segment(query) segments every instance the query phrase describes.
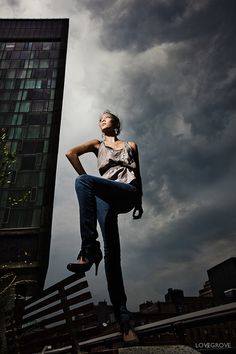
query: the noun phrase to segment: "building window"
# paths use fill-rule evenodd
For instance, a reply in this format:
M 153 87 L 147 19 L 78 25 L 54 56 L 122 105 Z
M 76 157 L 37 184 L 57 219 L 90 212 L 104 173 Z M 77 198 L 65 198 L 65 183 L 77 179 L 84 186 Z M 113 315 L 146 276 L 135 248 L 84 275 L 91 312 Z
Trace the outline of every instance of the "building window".
M 32 69 L 28 69 L 27 71 L 26 78 L 32 78 Z
M 10 99 L 10 95 L 11 91 L 6 91 L 2 93 L 1 96 L 1 100 L 9 100 Z
M 11 54 L 11 58 L 12 60 L 19 59 L 20 59 L 20 51 L 13 51 Z
M 37 89 L 39 90 L 30 90 L 29 93 L 29 99 L 32 100 L 45 100 L 50 99 L 50 94 L 51 94 L 50 90 L 46 89 L 40 90 L 42 89 Z
M 39 89 L 43 87 L 43 80 L 37 80 L 36 84 L 36 88 L 38 88 Z
M 50 141 L 46 140 L 44 142 L 44 147 L 43 152 L 46 153 L 48 152 L 49 148 L 49 142 Z
M 39 187 L 43 187 L 44 186 L 46 173 L 44 172 L 40 172 L 39 174 L 39 178 L 38 185 Z
M 32 226 L 38 226 L 40 225 L 41 213 L 41 209 L 34 209 L 33 211 Z
M 42 48 L 42 43 L 40 42 L 35 42 L 33 43 L 32 44 L 32 50 L 41 50 Z
M 40 51 L 38 57 L 40 59 L 49 59 L 49 56 L 50 52 L 48 51 Z
M 47 69 L 33 69 L 32 73 L 32 77 L 38 79 L 47 78 L 48 74 L 47 76 Z
M 38 170 L 41 166 L 43 159 L 42 154 L 40 153 L 38 153 L 34 156 L 36 156 L 36 160 L 35 165 Z
M 26 78 L 26 75 L 27 71 L 22 69 L 18 69 L 16 73 L 16 78 L 21 78 L 22 79 Z
M 8 138 L 11 139 L 21 139 L 22 135 L 22 128 L 18 127 L 16 127 L 9 129 L 9 131 Z
M 22 91 L 11 91 L 11 100 L 17 101 L 21 100 L 22 95 Z
M 10 65 L 10 61 L 4 60 L 3 59 L 0 63 L 0 68 L 3 69 L 9 69 Z
M 31 190 L 30 197 L 30 201 L 36 201 L 37 195 L 37 187 L 32 187 Z
M 29 59 L 30 57 L 30 51 L 24 51 L 20 52 L 20 59 Z
M 43 60 L 40 60 L 40 64 L 39 67 L 42 68 L 49 68 L 49 60 L 45 60 L 47 59 Z
M 7 115 L 3 114 L 5 115 L 0 116 L 0 124 L 3 125 L 7 125 L 5 126 L 12 125 L 17 125 L 21 124 L 21 115 L 17 116 L 19 115 L 14 114 L 13 116 L 11 115 Z
M 6 71 L 8 72 L 7 73 L 6 78 L 10 79 L 14 79 L 16 75 L 16 70 L 14 69 L 10 69 Z
M 24 63 L 24 68 L 27 69 L 29 68 L 29 60 L 25 60 Z
M 31 69 L 36 68 L 37 69 L 39 65 L 39 60 L 30 60 L 29 62 L 29 66 L 27 66 Z
M 19 51 L 19 50 L 23 50 L 24 48 L 24 43 L 21 42 L 17 42 L 15 45 L 15 49 Z
M 47 124 L 52 124 L 52 113 L 48 113 Z
M 50 99 L 53 100 L 54 100 L 55 96 L 55 90 L 54 89 L 52 90 L 51 91 Z
M 15 81 L 11 79 L 9 79 L 5 81 L 5 89 L 14 89 L 15 85 Z
M 38 185 L 39 181 L 38 183 L 39 178 L 38 173 L 34 171 L 30 171 L 23 172 L 25 171 L 20 171 L 17 176 L 16 186 L 21 188 L 24 187 L 25 189 L 29 189 L 29 186 L 36 185 Z
M 24 85 L 26 89 L 34 89 L 36 84 L 36 80 L 32 80 L 28 79 L 26 80 L 25 81 L 25 85 Z
M 32 112 L 40 112 L 44 110 L 44 104 L 47 102 L 41 101 L 33 101 L 32 104 Z
M 53 51 L 51 51 L 50 54 L 50 58 L 55 59 L 59 58 L 59 51 L 55 50 Z
M 40 137 L 41 135 L 41 126 L 33 125 L 35 126 L 25 126 L 23 129 L 23 138 L 28 138 L 32 139 L 32 138 L 36 139 Z
M 24 227 L 31 226 L 32 222 L 33 210 L 32 208 L 24 208 L 14 209 L 14 207 L 11 211 L 10 219 L 8 223 L 8 227 Z
M 43 42 L 43 50 L 50 50 L 52 47 L 52 43 L 50 42 Z
M 21 62 L 18 60 L 11 60 L 10 64 L 10 68 L 20 68 L 21 66 Z
M 16 102 L 15 106 L 15 110 L 14 110 L 17 114 L 18 110 L 19 112 L 20 102 Z
M 22 153 L 26 154 L 29 153 L 31 154 L 36 153 L 43 152 L 44 142 L 45 141 L 23 141 Z
M 21 170 L 34 170 L 35 168 L 36 159 L 36 155 L 24 155 L 26 156 L 22 156 L 21 165 Z
M 9 207 L 5 208 L 3 216 L 3 218 L 2 222 L 5 224 L 9 222 L 10 215 L 11 209 L 12 208 Z
M 22 101 L 26 100 L 28 95 L 28 91 L 25 90 L 24 92 L 23 90 Z
M 49 101 L 48 107 L 48 111 L 53 111 L 54 103 L 54 101 Z
M 13 50 L 15 47 L 15 43 L 6 43 L 6 45 L 5 49 L 8 50 Z
M 0 112 L 10 112 L 11 110 L 11 104 L 9 103 L 0 103 Z
M 3 69 L 4 70 L 0 70 L 0 78 L 2 79 L 6 77 L 7 70 Z
M 51 128 L 50 130 L 51 127 L 49 126 L 45 126 L 43 127 L 42 128 L 42 137 L 47 138 L 51 137 L 50 136 L 50 132 Z
M 1 207 L 5 207 L 7 205 L 8 201 L 8 191 L 6 190 L 1 190 L 0 199 L 0 203 Z M 2 209 L 3 212 L 2 217 L 4 213 L 4 212 Z
M 36 114 L 32 113 L 34 114 L 25 115 L 23 120 L 23 124 L 36 125 L 43 125 L 47 124 L 47 114 L 43 113 L 44 114 Z
M 4 53 L 3 51 L 2 57 L 3 61 L 4 59 L 9 60 L 11 57 L 11 52 L 9 51 L 5 51 Z
M 20 112 L 29 112 L 30 110 L 31 103 L 29 102 L 22 102 L 20 105 Z

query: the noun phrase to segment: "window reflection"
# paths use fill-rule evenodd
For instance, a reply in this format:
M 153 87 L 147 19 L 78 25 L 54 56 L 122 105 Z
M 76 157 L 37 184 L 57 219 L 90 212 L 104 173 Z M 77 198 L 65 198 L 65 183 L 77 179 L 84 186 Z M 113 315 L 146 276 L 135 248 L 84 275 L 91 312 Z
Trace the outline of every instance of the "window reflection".
M 21 207 L 7 208 L 7 198 L 1 206 L 0 215 L 0 219 L 5 221 L 6 227 L 18 227 L 39 225 L 41 214 L 41 208 L 35 208 L 36 205 L 42 205 L 43 201 L 43 187 L 45 182 L 46 170 L 50 164 L 49 145 L 49 141 L 51 130 L 52 118 L 57 122 L 58 116 L 53 112 L 58 109 L 58 105 L 54 106 L 57 71 L 57 67 L 65 64 L 60 62 L 60 42 L 15 42 L 5 43 L 1 42 L 0 47 L 0 125 L 6 127 L 9 141 L 7 146 L 13 151 L 17 151 L 17 160 L 10 177 L 14 183 L 14 188 L 25 187 L 27 191 L 30 185 L 32 188 L 31 200 L 29 202 L 34 207 L 28 208 Z M 0 196 L 1 203 L 3 197 Z

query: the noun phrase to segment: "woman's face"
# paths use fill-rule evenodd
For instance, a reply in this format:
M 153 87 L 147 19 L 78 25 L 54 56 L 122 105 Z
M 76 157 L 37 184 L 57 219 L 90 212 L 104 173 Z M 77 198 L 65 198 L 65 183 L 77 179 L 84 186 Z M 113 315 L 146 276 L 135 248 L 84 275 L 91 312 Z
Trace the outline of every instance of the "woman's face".
M 110 114 L 108 113 L 104 113 L 101 117 L 99 121 L 99 126 L 102 132 L 106 132 L 104 131 L 109 130 L 111 129 L 114 130 L 115 126 L 115 124 L 114 120 Z

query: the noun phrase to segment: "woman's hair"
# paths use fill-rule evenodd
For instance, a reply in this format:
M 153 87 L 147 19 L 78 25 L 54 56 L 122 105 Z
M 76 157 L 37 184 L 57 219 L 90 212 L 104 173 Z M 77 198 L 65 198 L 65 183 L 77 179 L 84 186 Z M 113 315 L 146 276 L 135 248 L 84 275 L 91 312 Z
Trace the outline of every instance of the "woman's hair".
M 101 119 L 102 115 L 107 114 L 109 114 L 115 122 L 115 126 L 116 124 L 115 128 L 117 129 L 117 134 L 115 135 L 119 135 L 121 130 L 121 123 L 119 118 L 109 110 L 105 110 L 101 115 L 100 117 Z

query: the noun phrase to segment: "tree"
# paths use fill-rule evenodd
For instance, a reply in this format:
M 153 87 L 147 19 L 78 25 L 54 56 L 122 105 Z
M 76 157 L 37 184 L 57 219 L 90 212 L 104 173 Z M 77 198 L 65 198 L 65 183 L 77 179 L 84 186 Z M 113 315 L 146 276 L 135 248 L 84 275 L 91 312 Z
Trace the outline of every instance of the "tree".
M 5 314 L 8 312 L 8 316 L 13 316 L 14 312 L 16 293 L 16 285 L 23 282 L 23 283 L 28 281 L 17 281 L 17 277 L 5 264 L 4 269 L 4 275 L 0 274 L 0 352 L 5 354 L 7 354 L 6 325 L 6 318 Z M 0 188 L 5 187 L 12 184 L 12 172 L 14 169 L 14 165 L 16 161 L 16 152 L 11 150 L 8 145 L 7 138 L 7 132 L 5 128 L 0 128 Z M 19 197 L 12 196 L 8 198 L 8 206 L 13 207 L 27 201 L 29 198 L 31 191 L 23 192 L 21 196 Z
M 7 184 L 11 184 L 12 182 L 12 172 L 14 165 L 16 161 L 16 152 L 9 149 L 7 142 L 7 136 L 6 129 L 2 128 L 0 128 L 0 187 L 2 187 Z M 27 201 L 28 200 L 31 193 L 30 189 L 28 191 L 23 193 L 19 198 L 14 197 L 10 197 L 8 198 L 8 202 L 10 206 L 14 206 Z
M 6 183 L 9 184 L 11 183 L 10 177 L 12 168 L 16 160 L 16 152 L 13 152 L 8 148 L 6 138 L 6 129 L 2 128 L 0 128 L 0 186 L 4 186 Z

